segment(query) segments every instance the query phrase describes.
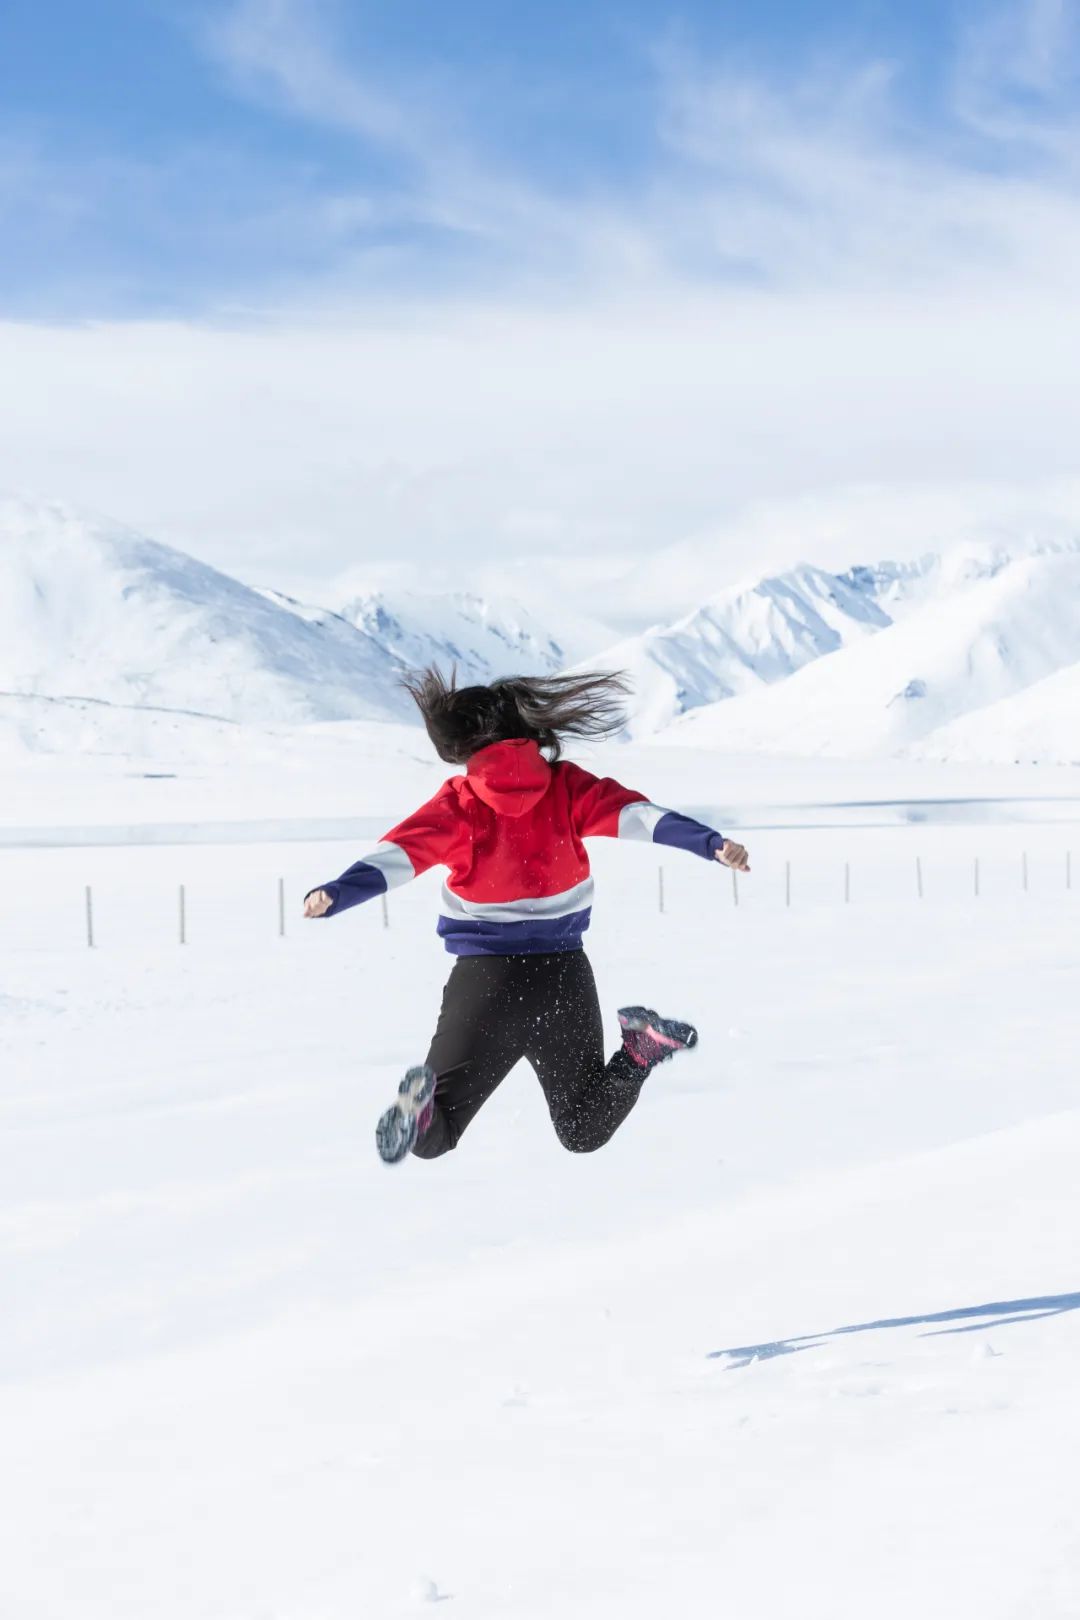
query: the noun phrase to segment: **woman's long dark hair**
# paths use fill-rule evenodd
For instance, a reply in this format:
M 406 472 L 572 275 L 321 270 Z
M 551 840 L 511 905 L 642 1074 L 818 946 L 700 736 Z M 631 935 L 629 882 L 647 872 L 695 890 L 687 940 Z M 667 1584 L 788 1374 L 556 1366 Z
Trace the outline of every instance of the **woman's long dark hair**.
M 532 738 L 554 763 L 560 757 L 562 737 L 607 738 L 622 729 L 626 718 L 623 700 L 631 689 L 628 677 L 619 671 L 547 676 L 518 676 L 501 678 L 488 685 L 456 686 L 456 668 L 447 679 L 434 665 L 401 679 L 421 712 L 429 736 L 440 758 L 449 763 L 464 763 L 474 752 L 496 742 L 520 738 Z

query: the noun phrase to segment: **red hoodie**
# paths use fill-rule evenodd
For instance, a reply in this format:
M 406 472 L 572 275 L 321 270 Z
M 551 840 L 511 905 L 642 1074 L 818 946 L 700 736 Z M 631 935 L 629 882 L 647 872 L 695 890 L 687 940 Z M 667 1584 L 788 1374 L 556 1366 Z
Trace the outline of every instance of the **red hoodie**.
M 407 881 L 438 864 L 448 869 L 437 930 L 453 954 L 539 953 L 580 948 L 590 917 L 593 886 L 584 838 L 602 836 L 651 840 L 712 858 L 724 842 L 721 834 L 676 812 L 667 811 L 610 778 L 598 778 L 571 761 L 550 765 L 531 738 L 494 743 L 470 757 L 466 774 L 449 778 L 429 801 L 387 833 L 374 850 L 335 881 L 321 885 L 331 896 L 330 916 Z

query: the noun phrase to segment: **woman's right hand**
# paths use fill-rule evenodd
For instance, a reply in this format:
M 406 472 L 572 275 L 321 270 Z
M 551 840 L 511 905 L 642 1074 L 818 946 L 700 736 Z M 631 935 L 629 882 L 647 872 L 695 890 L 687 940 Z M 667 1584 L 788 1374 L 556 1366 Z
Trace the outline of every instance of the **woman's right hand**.
M 331 896 L 324 889 L 315 889 L 304 899 L 303 914 L 305 918 L 316 918 L 324 916 L 329 910 L 333 903 Z

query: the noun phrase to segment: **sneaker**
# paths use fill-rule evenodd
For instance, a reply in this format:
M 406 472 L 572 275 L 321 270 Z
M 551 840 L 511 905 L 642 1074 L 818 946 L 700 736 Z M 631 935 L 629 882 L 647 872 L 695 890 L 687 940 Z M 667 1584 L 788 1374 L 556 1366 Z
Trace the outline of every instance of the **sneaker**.
M 654 1011 L 643 1007 L 627 1007 L 618 1010 L 618 1018 L 623 1034 L 623 1046 L 635 1063 L 642 1067 L 649 1068 L 670 1058 L 674 1052 L 694 1047 L 698 1040 L 698 1032 L 691 1024 L 661 1017 Z
M 409 1069 L 399 1085 L 397 1099 L 382 1115 L 376 1127 L 376 1143 L 378 1152 L 384 1163 L 398 1163 L 408 1155 L 418 1138 L 430 1124 L 434 1106 L 433 1100 L 437 1076 L 429 1065 L 424 1064 Z

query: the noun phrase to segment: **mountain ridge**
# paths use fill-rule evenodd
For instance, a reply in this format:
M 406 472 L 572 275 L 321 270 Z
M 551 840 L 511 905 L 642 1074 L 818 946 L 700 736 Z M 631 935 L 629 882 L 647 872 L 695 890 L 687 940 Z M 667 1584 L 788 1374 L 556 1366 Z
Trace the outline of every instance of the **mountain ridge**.
M 399 681 L 405 669 L 434 661 L 470 683 L 528 670 L 549 673 L 566 666 L 562 640 L 518 602 L 463 589 L 438 595 L 403 589 L 363 592 L 329 608 L 249 585 L 137 532 L 64 506 L 0 499 L 0 723 L 25 749 L 123 753 L 127 712 L 132 748 L 162 745 L 185 723 L 185 757 L 197 757 L 201 733 L 218 753 L 229 745 L 223 727 L 276 728 L 346 721 L 415 722 L 415 712 Z M 570 668 L 626 668 L 635 684 L 627 735 L 711 750 L 871 757 L 925 752 L 927 758 L 1038 757 L 1071 763 L 1077 752 L 1069 668 L 1080 670 L 1080 538 L 965 541 L 911 561 L 856 564 L 836 574 L 809 562 L 715 590 L 675 619 L 613 642 Z

